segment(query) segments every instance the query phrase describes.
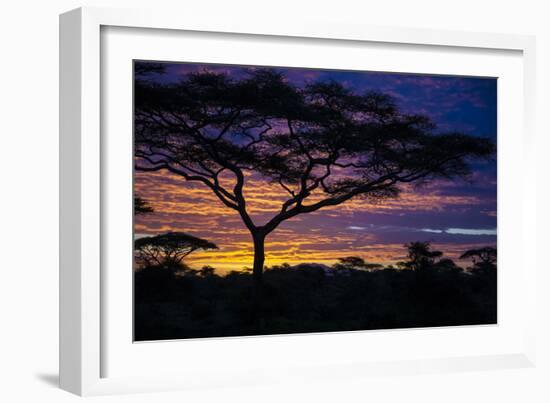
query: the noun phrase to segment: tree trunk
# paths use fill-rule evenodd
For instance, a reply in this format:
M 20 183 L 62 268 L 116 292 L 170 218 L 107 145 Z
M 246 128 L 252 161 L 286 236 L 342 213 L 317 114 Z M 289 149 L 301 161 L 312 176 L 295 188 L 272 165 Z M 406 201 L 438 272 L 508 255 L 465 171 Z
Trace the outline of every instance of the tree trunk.
M 254 321 L 257 328 L 259 331 L 261 329 L 263 308 L 263 273 L 265 258 L 265 235 L 261 234 L 253 234 L 254 248 L 253 277 L 253 290 L 252 297 Z

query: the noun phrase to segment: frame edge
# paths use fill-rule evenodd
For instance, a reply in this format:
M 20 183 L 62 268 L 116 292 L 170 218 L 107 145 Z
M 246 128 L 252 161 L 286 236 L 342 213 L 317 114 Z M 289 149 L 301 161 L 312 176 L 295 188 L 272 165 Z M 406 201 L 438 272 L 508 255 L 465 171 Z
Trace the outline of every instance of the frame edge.
M 134 27 L 168 29 L 186 29 L 190 30 L 322 38 L 336 38 L 345 40 L 374 41 L 388 43 L 419 43 L 435 46 L 457 46 L 521 50 L 527 55 L 525 77 L 528 70 L 534 73 L 535 42 L 534 37 L 522 35 L 480 33 L 423 29 L 397 28 L 398 33 L 391 32 L 392 27 L 347 27 L 328 34 L 331 30 L 325 26 L 312 23 L 275 29 L 272 25 L 263 28 L 253 25 L 241 28 L 228 23 L 213 21 L 205 26 L 188 20 L 182 21 L 168 14 L 132 9 L 85 7 L 60 14 L 60 74 L 60 116 L 60 175 L 60 269 L 59 285 L 60 345 L 59 363 L 61 389 L 80 395 L 112 394 L 124 389 L 128 392 L 126 380 L 119 383 L 112 379 L 101 378 L 99 369 L 101 350 L 99 339 L 100 316 L 99 285 L 99 135 L 99 122 L 93 121 L 99 114 L 99 26 L 104 25 L 118 25 Z M 521 364 L 514 363 L 511 367 L 534 367 L 534 335 L 529 334 L 526 341 L 527 353 L 520 355 Z M 526 133 L 533 139 L 535 134 L 532 110 L 526 120 Z M 534 105 L 535 79 L 532 75 L 526 92 Z M 155 391 L 174 388 L 175 382 L 162 383 Z M 403 30 L 412 31 L 412 35 L 404 41 Z M 534 291 L 535 283 L 530 281 L 529 290 Z M 533 224 L 533 217 L 529 217 L 529 224 Z M 435 35 L 443 31 L 444 35 Z
M 81 249 L 80 245 L 81 233 L 81 159 L 80 151 L 81 143 L 81 123 L 82 69 L 81 50 L 82 38 L 81 31 L 82 13 L 80 8 L 60 15 L 59 20 L 59 91 L 60 95 L 59 106 L 59 134 L 60 138 L 59 149 L 59 215 L 60 219 L 59 228 L 59 369 L 59 386 L 63 389 L 76 394 L 82 394 L 82 333 L 81 320 L 82 316 L 81 269 Z

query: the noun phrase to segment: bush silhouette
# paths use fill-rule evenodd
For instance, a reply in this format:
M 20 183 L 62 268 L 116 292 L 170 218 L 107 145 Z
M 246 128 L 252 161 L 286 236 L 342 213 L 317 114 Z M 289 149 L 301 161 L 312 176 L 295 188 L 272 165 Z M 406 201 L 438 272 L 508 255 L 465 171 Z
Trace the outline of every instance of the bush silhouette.
M 149 340 L 313 332 L 487 324 L 496 323 L 497 312 L 496 283 L 496 262 L 478 257 L 472 267 L 464 270 L 441 253 L 432 249 L 429 243 L 414 242 L 407 244 L 408 258 L 399 269 L 378 265 L 374 267 L 355 256 L 344 258 L 331 267 L 305 263 L 295 266 L 285 264 L 266 268 L 262 307 L 263 316 L 260 328 L 256 322 L 255 313 L 249 302 L 253 292 L 253 274 L 249 271 L 233 271 L 224 276 L 217 276 L 213 267 L 207 266 L 195 271 L 188 268 L 177 270 L 163 270 L 156 266 L 147 267 L 135 272 L 135 340 Z

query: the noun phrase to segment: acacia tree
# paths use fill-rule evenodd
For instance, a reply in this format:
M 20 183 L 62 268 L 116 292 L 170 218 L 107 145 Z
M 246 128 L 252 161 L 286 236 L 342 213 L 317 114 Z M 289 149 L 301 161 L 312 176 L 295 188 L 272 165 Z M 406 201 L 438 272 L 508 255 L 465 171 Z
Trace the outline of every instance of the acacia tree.
M 135 80 L 135 168 L 140 171 L 166 170 L 190 182 L 199 183 L 211 190 L 224 206 L 237 212 L 251 235 L 254 249 L 253 273 L 256 304 L 261 302 L 266 237 L 283 222 L 297 216 L 339 205 L 357 197 L 379 200 L 398 197 L 403 184 L 422 183 L 439 178 L 465 177 L 470 173 L 469 160 L 490 157 L 495 150 L 491 140 L 457 133 L 439 133 L 427 116 L 401 112 L 390 96 L 376 92 L 356 93 L 335 81 L 320 81 L 302 86 L 293 85 L 279 72 L 268 69 L 256 69 L 239 78 L 233 78 L 228 75 L 206 72 L 188 74 L 178 83 L 167 83 L 142 77 Z M 251 217 L 244 190 L 249 175 L 263 178 L 278 186 L 287 198 L 267 222 L 259 224 Z
M 144 266 L 156 266 L 168 268 L 177 268 L 185 257 L 197 250 L 203 250 L 218 249 L 215 244 L 203 239 L 181 232 L 169 232 L 167 233 L 150 237 L 145 237 L 135 240 L 134 245 L 137 261 Z

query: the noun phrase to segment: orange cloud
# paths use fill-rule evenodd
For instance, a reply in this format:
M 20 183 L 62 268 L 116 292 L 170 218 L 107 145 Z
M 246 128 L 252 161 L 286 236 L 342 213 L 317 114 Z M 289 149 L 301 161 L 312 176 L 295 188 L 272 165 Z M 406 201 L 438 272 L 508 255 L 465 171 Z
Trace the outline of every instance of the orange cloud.
M 420 193 L 411 187 L 406 187 L 400 198 L 379 203 L 357 198 L 343 204 L 307 215 L 315 215 L 314 219 L 299 216 L 292 219 L 292 225 L 285 223 L 266 239 L 266 266 L 285 263 L 294 264 L 305 262 L 315 262 L 329 265 L 346 256 L 359 256 L 370 262 L 390 264 L 403 259 L 405 252 L 402 244 L 378 243 L 374 235 L 347 231 L 337 228 L 330 228 L 331 219 L 345 219 L 353 223 L 353 214 L 358 211 L 365 212 L 396 214 L 407 211 L 439 211 L 448 207 L 463 208 L 480 202 L 476 196 L 454 196 L 442 194 L 438 187 L 427 188 Z M 185 182 L 184 179 L 163 171 L 146 173 L 138 171 L 135 176 L 135 192 L 150 203 L 155 210 L 154 214 L 137 216 L 135 222 L 135 233 L 151 235 L 169 231 L 183 231 L 209 240 L 217 244 L 220 250 L 194 253 L 186 258 L 186 263 L 195 268 L 211 265 L 223 272 L 241 269 L 252 264 L 253 254 L 251 237 L 237 213 L 223 205 L 209 189 L 199 184 Z M 284 190 L 276 184 L 272 184 L 249 174 L 246 179 L 245 193 L 250 214 L 257 224 L 264 223 L 280 210 L 282 204 L 288 197 Z M 456 245 L 439 245 L 455 259 L 459 252 L 455 251 Z M 319 200 L 323 196 L 317 192 L 306 204 Z M 232 179 L 228 177 L 222 179 L 226 187 L 232 183 Z M 460 245 L 461 253 L 465 246 Z M 298 227 L 295 223 L 304 223 Z

